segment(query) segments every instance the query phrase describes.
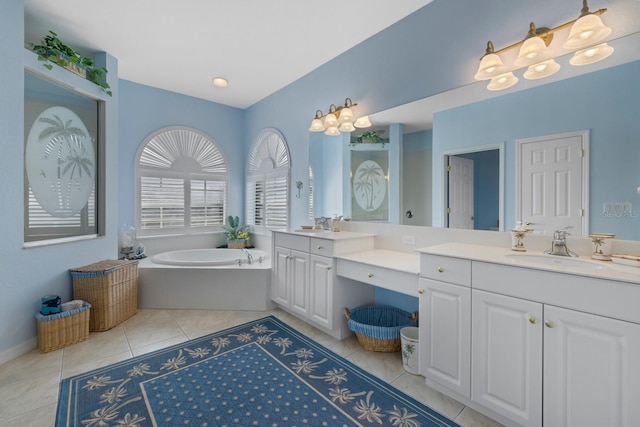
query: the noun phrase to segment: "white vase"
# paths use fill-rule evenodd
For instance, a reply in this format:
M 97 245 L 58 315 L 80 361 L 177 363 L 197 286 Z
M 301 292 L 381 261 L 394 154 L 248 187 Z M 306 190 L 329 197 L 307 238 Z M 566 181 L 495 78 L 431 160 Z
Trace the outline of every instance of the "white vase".
M 592 240 L 592 247 L 593 249 L 591 258 L 599 260 L 604 260 L 606 261 L 611 260 L 610 254 L 613 241 L 615 235 L 607 233 L 596 233 L 589 235 Z
M 511 239 L 512 243 L 511 248 L 513 251 L 517 251 L 522 252 L 526 251 L 525 243 L 525 239 L 527 230 L 521 229 L 511 229 Z

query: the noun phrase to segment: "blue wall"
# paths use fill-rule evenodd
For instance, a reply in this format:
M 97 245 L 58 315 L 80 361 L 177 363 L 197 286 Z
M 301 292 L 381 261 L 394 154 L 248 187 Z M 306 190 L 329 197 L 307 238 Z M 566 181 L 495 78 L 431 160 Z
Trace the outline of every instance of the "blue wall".
M 472 153 L 456 155 L 474 161 L 474 229 L 479 230 L 488 230 L 492 227 L 498 227 L 499 213 L 499 150 L 487 150 Z
M 584 130 L 590 130 L 590 231 L 595 232 L 607 232 L 616 234 L 630 240 L 640 240 L 640 217 L 616 218 L 602 216 L 602 205 L 604 201 L 632 202 L 637 210 L 640 206 L 636 189 L 640 183 L 640 144 L 638 138 L 640 127 L 638 104 L 640 97 L 640 61 L 557 82 L 438 113 L 434 117 L 433 159 L 434 177 L 434 200 L 442 195 L 442 164 L 440 160 L 444 151 L 505 141 L 506 172 L 505 177 L 505 220 L 507 229 L 515 225 L 515 141 L 518 139 Z M 434 225 L 442 212 L 434 210 Z
M 2 140 L 2 165 L 0 175 L 2 186 L 0 213 L 3 223 L 0 241 L 0 286 L 4 302 L 0 315 L 0 361 L 8 360 L 36 346 L 36 322 L 34 315 L 40 308 L 40 297 L 47 294 L 59 294 L 64 301 L 72 298 L 72 285 L 69 269 L 117 256 L 117 218 L 115 214 L 118 204 L 118 117 L 117 110 L 119 95 L 117 86 L 118 64 L 114 58 L 104 53 L 95 56 L 96 65 L 108 67 L 108 83 L 113 89 L 113 97 L 108 97 L 93 84 L 59 67 L 55 67 L 50 71 L 43 68 L 36 55 L 24 49 L 24 9 L 22 1 L 4 1 L 0 15 L 0 77 L 0 133 Z M 24 119 L 24 78 L 25 66 L 46 76 L 51 77 L 71 87 L 76 87 L 96 98 L 105 100 L 105 164 L 106 204 L 105 235 L 94 239 L 23 249 L 24 151 L 25 126 Z

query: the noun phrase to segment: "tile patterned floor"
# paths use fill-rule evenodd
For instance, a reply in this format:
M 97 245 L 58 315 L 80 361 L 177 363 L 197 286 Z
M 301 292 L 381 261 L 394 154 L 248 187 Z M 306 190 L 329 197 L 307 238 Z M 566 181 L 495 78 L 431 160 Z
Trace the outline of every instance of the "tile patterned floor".
M 281 310 L 277 309 L 266 312 L 187 310 L 139 310 L 135 316 L 109 331 L 91 333 L 86 341 L 48 353 L 42 353 L 36 349 L 0 366 L 0 427 L 43 427 L 54 426 L 60 379 L 195 338 L 206 334 L 272 314 L 313 339 L 429 406 L 454 420 L 464 427 L 499 427 L 499 424 L 456 401 L 426 386 L 423 377 L 409 374 L 403 370 L 400 353 L 380 353 L 363 350 L 355 337 L 338 341 Z

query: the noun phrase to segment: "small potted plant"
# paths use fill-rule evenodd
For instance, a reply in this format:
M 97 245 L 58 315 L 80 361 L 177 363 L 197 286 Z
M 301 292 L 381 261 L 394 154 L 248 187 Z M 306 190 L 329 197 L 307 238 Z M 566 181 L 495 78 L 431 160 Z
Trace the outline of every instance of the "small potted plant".
M 359 136 L 351 138 L 350 145 L 353 145 L 363 143 L 377 143 L 384 145 L 389 142 L 389 138 L 383 138 L 382 135 L 385 131 L 383 130 L 371 130 L 373 131 L 368 131 L 364 133 Z
M 31 49 L 38 55 L 38 60 L 46 62 L 43 66 L 50 70 L 54 67 L 48 62 L 56 64 L 75 73 L 80 76 L 89 80 L 100 87 L 106 93 L 112 97 L 112 92 L 109 85 L 106 81 L 107 68 L 96 68 L 92 59 L 82 56 L 73 49 L 61 41 L 55 32 L 49 30 L 49 34 L 42 39 L 40 44 L 30 44 Z
M 227 241 L 227 247 L 231 249 L 239 249 L 247 247 L 250 239 L 250 232 L 248 226 L 240 226 L 240 221 L 238 216 L 232 216 L 230 215 L 227 219 L 227 223 L 223 227 Z

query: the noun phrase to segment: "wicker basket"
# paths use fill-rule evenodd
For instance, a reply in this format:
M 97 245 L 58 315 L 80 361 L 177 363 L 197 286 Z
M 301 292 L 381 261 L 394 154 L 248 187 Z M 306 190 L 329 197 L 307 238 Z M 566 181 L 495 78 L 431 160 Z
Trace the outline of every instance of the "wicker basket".
M 38 312 L 35 316 L 37 320 L 37 327 L 38 347 L 43 352 L 48 352 L 62 348 L 78 342 L 84 341 L 89 336 L 90 304 L 86 302 L 82 307 L 50 315 L 43 315 Z
M 105 260 L 87 266 L 71 269 L 71 275 L 73 279 L 73 289 L 74 299 L 81 299 L 89 302 L 92 306 L 89 331 L 104 331 L 112 328 L 134 315 L 137 311 L 138 277 L 138 261 L 132 260 Z
M 239 239 L 237 240 L 227 240 L 227 247 L 230 249 L 239 249 L 246 248 L 247 246 L 247 241 L 245 240 Z
M 401 340 L 400 331 L 403 327 L 410 326 L 417 326 L 417 312 L 413 313 L 409 313 L 403 310 L 389 306 L 378 305 L 374 306 L 362 307 L 351 310 L 345 307 L 345 314 L 348 321 L 348 326 L 355 334 L 362 347 L 367 350 L 382 352 L 396 352 L 401 350 Z

